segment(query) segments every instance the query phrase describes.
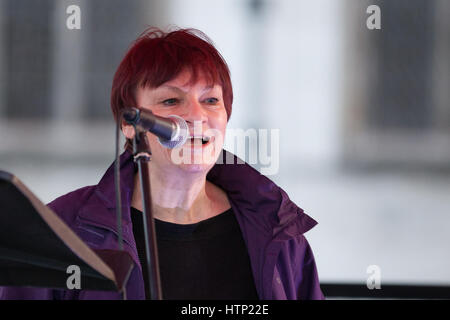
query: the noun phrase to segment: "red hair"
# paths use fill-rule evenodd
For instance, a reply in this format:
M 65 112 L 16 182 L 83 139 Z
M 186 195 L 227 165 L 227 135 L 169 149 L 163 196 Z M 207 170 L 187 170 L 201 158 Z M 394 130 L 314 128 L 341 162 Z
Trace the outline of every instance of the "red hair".
M 144 87 L 155 88 L 173 79 L 186 68 L 192 72 L 190 82 L 194 83 L 200 74 L 204 76 L 209 84 L 219 84 L 222 88 L 224 103 L 228 120 L 231 114 L 233 95 L 229 69 L 224 59 L 214 46 L 211 40 L 201 31 L 194 29 L 181 29 L 166 33 L 157 28 L 151 27 L 146 30 L 132 43 L 131 47 L 121 62 L 114 76 L 111 95 L 111 107 L 116 122 L 122 109 L 128 107 L 136 107 L 136 90 L 139 86 Z

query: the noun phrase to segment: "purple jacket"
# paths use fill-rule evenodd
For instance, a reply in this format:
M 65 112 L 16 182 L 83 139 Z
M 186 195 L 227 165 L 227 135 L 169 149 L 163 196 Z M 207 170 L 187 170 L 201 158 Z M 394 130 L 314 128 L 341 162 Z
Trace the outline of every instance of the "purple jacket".
M 207 175 L 207 179 L 223 189 L 227 194 L 243 235 L 248 251 L 257 292 L 260 299 L 323 299 L 313 254 L 304 234 L 318 223 L 289 199 L 288 195 L 272 181 L 247 164 L 238 164 L 236 155 L 233 164 L 216 164 Z M 114 165 L 110 165 L 98 185 L 84 187 L 60 197 L 48 204 L 92 249 L 117 249 L 117 235 L 115 210 Z M 124 249 L 132 256 L 136 265 L 131 273 L 127 287 L 127 299 L 145 299 L 143 278 L 133 235 L 130 214 L 130 205 L 136 168 L 130 153 L 126 150 L 121 156 L 121 178 Z M 35 288 L 12 288 L 0 287 L 0 299 L 121 299 L 120 295 L 116 292 Z

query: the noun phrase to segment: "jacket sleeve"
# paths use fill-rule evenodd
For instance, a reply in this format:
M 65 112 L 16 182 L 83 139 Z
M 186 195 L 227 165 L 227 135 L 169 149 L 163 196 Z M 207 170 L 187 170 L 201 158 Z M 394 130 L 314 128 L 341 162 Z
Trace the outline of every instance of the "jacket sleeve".
M 298 248 L 297 252 L 298 263 L 296 267 L 296 277 L 295 281 L 297 289 L 297 300 L 321 300 L 325 299 L 320 287 L 319 279 L 316 265 L 313 253 L 309 244 L 306 238 L 302 235 L 296 239 Z

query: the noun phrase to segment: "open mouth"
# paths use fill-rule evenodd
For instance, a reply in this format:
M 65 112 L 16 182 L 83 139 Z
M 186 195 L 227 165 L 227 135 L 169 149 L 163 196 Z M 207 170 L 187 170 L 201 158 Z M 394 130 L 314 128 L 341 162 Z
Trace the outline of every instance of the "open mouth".
M 205 136 L 197 137 L 192 136 L 188 138 L 186 142 L 187 144 L 190 143 L 192 147 L 193 146 L 201 146 L 203 147 L 207 145 L 213 141 L 213 137 L 211 137 Z

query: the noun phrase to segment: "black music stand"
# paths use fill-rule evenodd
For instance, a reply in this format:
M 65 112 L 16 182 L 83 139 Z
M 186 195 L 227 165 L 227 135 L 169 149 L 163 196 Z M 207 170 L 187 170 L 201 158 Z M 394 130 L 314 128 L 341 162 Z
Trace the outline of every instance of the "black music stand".
M 66 272 L 69 265 L 79 265 L 81 278 L 81 290 L 93 290 L 118 291 L 126 298 L 126 285 L 134 265 L 132 258 L 127 252 L 116 250 L 92 250 L 71 230 L 57 214 L 44 204 L 15 176 L 7 172 L 0 170 L 0 286 L 56 288 L 67 289 L 67 280 L 70 275 Z

